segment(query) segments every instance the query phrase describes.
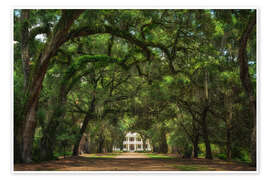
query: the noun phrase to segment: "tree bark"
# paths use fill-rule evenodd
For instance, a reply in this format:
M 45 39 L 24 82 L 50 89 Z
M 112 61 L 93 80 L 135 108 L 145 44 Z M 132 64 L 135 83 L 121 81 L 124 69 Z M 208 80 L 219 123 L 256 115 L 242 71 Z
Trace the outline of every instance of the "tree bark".
M 207 124 L 207 118 L 208 106 L 206 106 L 203 111 L 202 116 L 202 126 L 203 136 L 205 144 L 206 150 L 206 154 L 205 158 L 208 159 L 213 159 L 211 149 L 209 138 L 209 136 Z
M 24 76 L 24 88 L 25 92 L 26 92 L 29 81 L 30 69 L 29 64 L 30 60 L 29 51 L 29 22 L 30 10 L 26 9 L 23 9 L 21 15 L 21 26 L 22 24 L 21 31 L 21 51 L 22 65 Z
M 232 111 L 233 113 L 232 104 L 231 95 L 230 93 L 226 93 L 226 102 L 225 100 L 227 108 L 226 126 L 226 154 L 227 160 L 231 160 L 232 149 L 231 146 L 232 142 L 231 137 L 231 133 L 232 123 L 231 125 L 232 117 Z
M 204 73 L 205 74 L 204 81 L 204 88 L 205 92 L 204 97 L 204 106 L 203 111 L 201 115 L 201 121 L 202 125 L 203 137 L 205 142 L 206 152 L 206 159 L 213 159 L 212 155 L 210 142 L 209 139 L 208 126 L 207 119 L 207 115 L 209 108 L 208 90 L 208 72 L 206 69 Z
M 32 161 L 32 147 L 35 130 L 36 126 L 36 122 L 35 115 L 38 101 L 38 97 L 40 92 L 40 89 L 36 97 L 33 100 L 33 101 L 32 105 L 27 109 L 27 115 L 26 113 L 25 123 L 22 134 L 22 153 L 21 158 L 22 156 L 22 161 L 28 163 Z
M 155 153 L 158 152 L 158 148 L 156 144 L 153 144 L 153 150 L 151 150 Z
M 91 103 L 91 105 L 84 119 L 83 124 L 80 130 L 80 132 L 74 146 L 73 151 L 73 156 L 78 156 L 79 154 L 78 149 L 79 151 L 79 147 L 83 134 L 84 134 L 88 124 L 91 119 L 92 119 L 95 106 L 95 97 L 94 97 Z
M 103 132 L 101 132 L 98 139 L 98 146 L 97 153 L 103 153 L 104 151 L 103 152 L 104 145 L 104 140 L 105 142 L 104 137 L 102 133 Z
M 193 158 L 198 158 L 198 148 L 199 138 L 199 134 L 198 132 L 195 136 L 194 134 L 193 147 Z
M 146 151 L 146 139 L 142 139 L 143 143 L 143 151 Z
M 166 132 L 163 128 L 161 131 L 161 141 L 159 151 L 162 153 L 167 153 L 168 151 L 168 146 L 166 138 Z
M 256 155 L 257 157 L 256 148 L 257 148 L 256 143 L 256 94 L 253 88 L 251 80 L 249 73 L 249 69 L 248 65 L 247 54 L 246 49 L 248 40 L 252 32 L 256 26 L 256 12 L 252 14 L 251 14 L 247 25 L 246 28 L 243 33 L 240 40 L 239 55 L 238 60 L 239 58 L 240 72 L 240 77 L 241 81 L 246 93 L 249 98 L 249 105 L 250 111 L 252 115 L 252 122 L 253 126 L 251 136 L 251 144 L 250 148 L 251 154 L 251 165 L 255 167 L 256 167 Z
M 57 116 L 55 111 L 53 115 L 53 117 L 46 128 L 44 132 L 44 134 L 42 138 L 41 137 L 40 152 L 40 160 L 51 160 L 55 157 L 53 157 L 53 153 L 55 145 L 56 137 L 56 132 L 57 128 L 59 125 L 59 121 L 54 119 L 58 119 L 59 118 L 58 114 Z
M 29 39 L 28 41 L 29 35 L 29 24 L 28 20 L 29 20 L 30 11 L 26 9 L 23 9 L 21 13 L 20 23 L 21 25 L 21 32 L 20 30 L 21 38 L 21 53 L 22 65 L 22 69 L 24 76 L 24 93 L 26 93 L 27 89 L 27 85 L 29 81 L 30 70 L 29 63 L 30 58 L 29 53 Z M 22 137 L 25 119 L 22 117 L 18 117 L 22 115 L 21 114 L 18 116 L 14 116 L 14 161 L 17 162 L 22 162 L 22 156 L 21 152 L 23 151 Z
M 198 123 L 194 118 L 196 117 L 193 117 L 192 120 L 192 131 L 193 131 L 192 135 L 193 151 L 193 158 L 198 158 L 198 147 L 200 134 L 199 131 Z

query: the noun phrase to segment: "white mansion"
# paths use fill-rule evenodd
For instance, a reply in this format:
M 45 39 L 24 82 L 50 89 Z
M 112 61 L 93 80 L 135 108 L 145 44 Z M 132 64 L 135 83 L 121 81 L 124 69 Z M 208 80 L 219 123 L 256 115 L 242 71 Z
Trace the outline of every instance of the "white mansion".
M 135 132 L 135 133 L 128 132 L 126 135 L 125 140 L 123 143 L 123 151 L 133 152 L 136 151 L 143 151 L 143 142 L 139 134 Z M 151 147 L 150 146 L 148 138 L 146 141 L 146 145 L 145 150 L 147 151 L 151 151 Z M 113 150 L 116 151 L 121 150 L 118 148 L 114 147 Z

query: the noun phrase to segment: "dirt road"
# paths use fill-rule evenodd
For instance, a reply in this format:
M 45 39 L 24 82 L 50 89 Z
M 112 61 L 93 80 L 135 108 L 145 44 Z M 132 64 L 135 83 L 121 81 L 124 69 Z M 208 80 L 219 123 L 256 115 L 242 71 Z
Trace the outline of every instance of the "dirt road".
M 154 159 L 146 157 L 144 154 L 138 153 L 123 153 L 120 155 L 116 156 L 116 158 L 95 158 L 79 156 L 77 157 L 70 157 L 63 159 L 52 161 L 39 163 L 27 164 L 14 164 L 14 171 L 197 171 L 201 170 L 206 171 L 255 171 L 255 168 L 250 167 L 246 164 L 217 160 L 195 159 L 178 159 L 174 158 L 170 159 L 164 159 L 160 158 Z

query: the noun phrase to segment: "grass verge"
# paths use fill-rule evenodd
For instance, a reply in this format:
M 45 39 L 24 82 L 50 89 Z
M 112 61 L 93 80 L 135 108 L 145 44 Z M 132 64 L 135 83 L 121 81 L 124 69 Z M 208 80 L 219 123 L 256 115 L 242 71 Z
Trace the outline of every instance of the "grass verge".
M 208 168 L 208 167 L 196 165 L 176 165 L 175 167 L 182 171 L 209 171 L 212 170 Z
M 80 155 L 84 157 L 95 158 L 114 158 L 121 153 L 103 153 L 101 154 L 86 154 Z
M 174 157 L 163 154 L 148 153 L 146 153 L 144 154 L 151 158 L 162 159 L 173 159 Z

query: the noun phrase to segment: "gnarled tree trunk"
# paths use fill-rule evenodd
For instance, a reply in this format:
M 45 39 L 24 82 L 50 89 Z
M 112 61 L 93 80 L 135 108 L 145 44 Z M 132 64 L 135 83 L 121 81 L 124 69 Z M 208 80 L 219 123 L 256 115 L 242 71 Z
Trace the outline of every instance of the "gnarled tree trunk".
M 251 165 L 256 167 L 256 139 L 256 94 L 254 91 L 249 73 L 249 69 L 248 65 L 247 54 L 246 49 L 248 40 L 252 32 L 256 26 L 256 12 L 252 14 L 251 14 L 247 25 L 245 30 L 242 35 L 240 40 L 239 55 L 238 60 L 239 58 L 240 72 L 240 78 L 243 86 L 249 98 L 249 105 L 250 111 L 252 115 L 252 122 L 253 126 L 251 136 L 251 144 L 250 148 L 251 154 L 251 158 L 252 162 Z
M 35 132 L 36 120 L 35 115 L 43 80 L 47 71 L 50 59 L 55 55 L 57 50 L 67 39 L 67 35 L 71 26 L 76 18 L 83 12 L 80 10 L 64 10 L 61 18 L 55 28 L 44 49 L 41 53 L 37 61 L 37 65 L 35 69 L 34 78 L 30 79 L 31 83 L 29 83 L 29 89 L 26 93 L 28 98 L 25 104 L 24 113 L 25 118 L 24 123 L 22 134 L 22 152 L 21 156 L 23 162 L 31 162 L 32 156 L 32 147 L 34 132 Z
M 95 97 L 93 97 L 93 99 L 91 103 L 91 105 L 84 119 L 83 124 L 80 130 L 80 132 L 76 140 L 73 150 L 73 156 L 78 156 L 79 154 L 78 150 L 79 150 L 80 141 L 81 141 L 83 134 L 84 134 L 88 124 L 90 120 L 93 116 L 92 112 L 93 114 L 95 107 Z

